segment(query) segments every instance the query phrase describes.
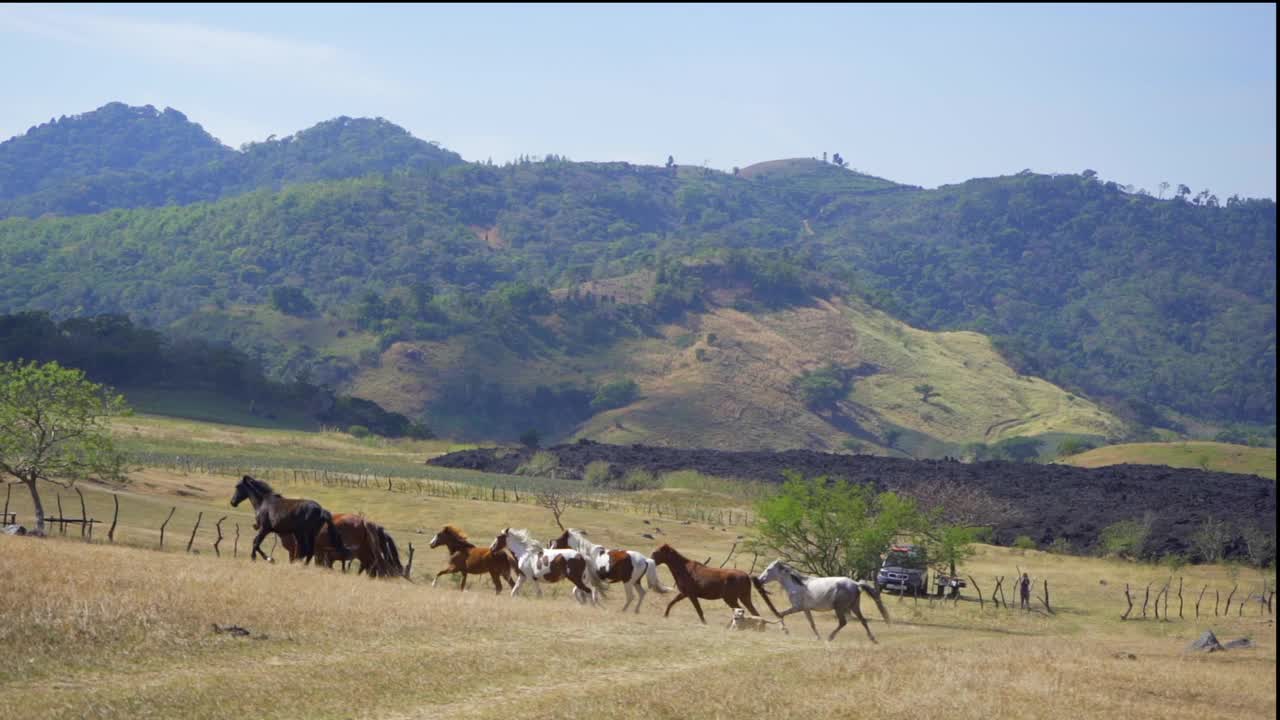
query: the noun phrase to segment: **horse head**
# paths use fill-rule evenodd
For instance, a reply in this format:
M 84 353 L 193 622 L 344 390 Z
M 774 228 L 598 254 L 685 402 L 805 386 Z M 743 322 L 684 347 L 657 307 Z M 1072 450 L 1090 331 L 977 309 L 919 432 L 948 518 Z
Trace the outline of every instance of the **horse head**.
M 232 498 L 230 502 L 231 506 L 236 507 L 242 502 L 250 497 L 250 483 L 253 479 L 246 474 L 237 484 Z
M 784 566 L 780 559 L 772 562 L 757 576 L 758 581 L 763 584 L 779 579 Z
M 571 549 L 570 538 L 570 530 L 566 530 L 559 536 L 550 542 L 550 549 Z
M 451 525 L 445 525 L 441 530 L 434 535 L 429 545 L 430 548 L 435 548 L 443 544 L 452 549 L 453 545 L 458 542 L 465 542 L 467 536 L 460 530 Z
M 679 560 L 681 557 L 677 551 L 668 544 L 664 544 L 652 553 L 651 558 L 656 564 L 670 564 Z
M 489 547 L 490 553 L 497 553 L 507 547 L 507 536 L 511 528 L 506 528 L 503 532 L 496 536 L 494 540 Z

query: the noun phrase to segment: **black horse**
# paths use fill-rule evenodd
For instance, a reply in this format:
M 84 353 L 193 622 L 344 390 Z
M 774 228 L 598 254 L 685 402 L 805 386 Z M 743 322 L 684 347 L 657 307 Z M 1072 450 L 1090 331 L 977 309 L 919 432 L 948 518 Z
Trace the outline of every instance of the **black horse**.
M 273 490 L 267 483 L 246 475 L 237 484 L 231 502 L 233 507 L 248 498 L 254 508 L 256 516 L 255 527 L 259 529 L 254 539 L 251 560 L 256 560 L 257 555 L 267 556 L 259 547 L 268 533 L 274 532 L 283 537 L 292 535 L 298 549 L 297 557 L 309 564 L 315 553 L 315 541 L 322 528 L 327 527 L 331 546 L 340 560 L 348 560 L 350 555 L 333 523 L 331 513 L 312 500 L 284 498 Z

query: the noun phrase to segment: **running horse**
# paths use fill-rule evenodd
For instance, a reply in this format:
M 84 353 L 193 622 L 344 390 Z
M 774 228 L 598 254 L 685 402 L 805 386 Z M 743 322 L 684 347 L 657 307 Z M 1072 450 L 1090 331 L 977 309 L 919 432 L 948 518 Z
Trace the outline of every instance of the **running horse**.
M 850 612 L 860 621 L 872 643 L 877 643 L 860 608 L 860 593 L 865 592 L 873 599 L 886 623 L 890 622 L 888 612 L 881 599 L 879 590 L 871 583 L 865 583 L 841 576 L 819 577 L 802 574 L 781 560 L 775 560 L 756 578 L 761 585 L 775 580 L 782 585 L 793 607 L 782 612 L 780 617 L 803 611 L 817 639 L 821 639 L 812 616 L 812 610 L 834 611 L 837 617 L 838 625 L 827 638 L 830 642 L 847 623 L 846 614 Z
M 322 529 L 328 527 L 328 539 L 338 559 L 345 560 L 350 556 L 334 524 L 332 515 L 314 500 L 282 497 L 265 482 L 246 475 L 237 483 L 231 502 L 234 508 L 248 498 L 256 514 L 255 526 L 258 530 L 253 542 L 251 560 L 255 560 L 258 554 L 267 560 L 267 555 L 261 549 L 261 544 L 267 535 L 274 532 L 282 538 L 292 536 L 297 545 L 297 557 L 303 559 L 305 564 L 309 564 L 315 553 L 316 539 Z
M 449 565 L 438 573 L 432 583 L 434 587 L 440 576 L 445 574 L 462 573 L 461 590 L 465 591 L 467 575 L 489 573 L 495 588 L 495 593 L 501 593 L 502 589 L 501 579 L 505 579 L 508 585 L 514 588 L 515 584 L 511 576 L 511 569 L 515 564 L 508 553 L 477 547 L 467 539 L 467 535 L 463 531 L 452 525 L 445 525 L 431 540 L 430 547 L 434 548 L 443 545 L 450 551 Z
M 743 570 L 714 568 L 686 558 L 668 544 L 664 544 L 652 553 L 652 560 L 657 564 L 665 564 L 671 571 L 679 593 L 668 605 L 664 617 L 668 617 L 673 605 L 687 597 L 691 601 L 702 623 L 707 624 L 698 599 L 722 599 L 729 607 L 737 609 L 741 603 L 754 615 L 759 615 L 751 601 L 751 587 L 755 587 L 775 616 L 781 618 L 760 581 Z
M 332 520 L 344 545 L 360 563 L 359 573 L 367 573 L 372 577 L 405 577 L 405 571 L 395 542 L 382 526 L 366 518 L 361 514 L 333 513 Z M 326 534 L 316 537 L 315 550 L 315 562 L 329 568 L 338 559 Z M 291 560 L 297 558 L 298 545 L 291 535 L 282 537 L 282 544 L 288 552 Z M 345 572 L 347 562 L 343 562 Z
M 495 538 L 489 549 L 495 552 L 508 548 L 516 559 L 518 576 L 511 592 L 512 596 L 516 595 L 526 579 L 533 580 L 536 591 L 541 596 L 540 580 L 553 583 L 563 579 L 569 580 L 575 587 L 573 596 L 580 603 L 585 603 L 589 598 L 593 605 L 598 605 L 600 596 L 604 593 L 607 587 L 595 572 L 594 564 L 576 550 L 568 549 L 548 550 L 530 536 L 527 530 L 507 528 Z
M 589 540 L 585 531 L 569 528 L 551 543 L 552 549 L 573 549 L 584 555 L 589 563 L 593 563 L 598 577 L 609 583 L 623 582 L 627 601 L 621 609 L 624 613 L 633 602 L 633 589 L 638 595 L 634 612 L 638 614 L 646 592 L 640 582 L 647 577 L 649 588 L 659 593 L 668 593 L 669 589 L 662 585 L 657 575 L 657 565 L 653 560 L 636 551 L 610 550 Z

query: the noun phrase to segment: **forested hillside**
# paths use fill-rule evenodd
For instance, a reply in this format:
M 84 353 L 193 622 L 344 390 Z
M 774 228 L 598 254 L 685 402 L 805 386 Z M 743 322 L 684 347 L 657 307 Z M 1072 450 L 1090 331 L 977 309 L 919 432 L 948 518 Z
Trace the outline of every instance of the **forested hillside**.
M 230 328 L 222 321 L 257 305 L 370 335 L 382 352 L 398 341 L 461 342 L 487 337 L 515 352 L 581 356 L 607 352 L 620 338 L 645 336 L 685 313 L 727 306 L 749 314 L 812 304 L 817 297 L 858 298 L 923 329 L 976 331 L 989 335 L 1022 374 L 1040 376 L 1111 406 L 1142 424 L 1173 425 L 1185 416 L 1221 422 L 1273 423 L 1275 412 L 1275 203 L 1179 192 L 1165 201 L 1100 182 L 1091 174 L 1050 176 L 1025 173 L 927 190 L 897 184 L 816 160 L 778 161 L 727 173 L 694 168 L 571 162 L 555 156 L 497 166 L 468 163 L 385 122 L 343 118 L 288 138 L 219 153 L 198 137 L 126 144 L 166 148 L 130 161 L 47 162 L 58 155 L 44 145 L 81 137 L 68 119 L 0 145 L 4 192 L 0 205 L 9 215 L 68 215 L 0 220 L 0 311 L 39 309 L 63 317 L 112 311 L 191 329 Z M 230 340 L 263 341 L 273 330 L 265 326 Z M 644 269 L 653 281 L 628 289 L 624 279 Z M 168 110 L 147 127 L 175 126 Z M 137 183 L 104 179 L 123 172 Z M 285 352 L 301 349 L 292 339 L 278 348 Z

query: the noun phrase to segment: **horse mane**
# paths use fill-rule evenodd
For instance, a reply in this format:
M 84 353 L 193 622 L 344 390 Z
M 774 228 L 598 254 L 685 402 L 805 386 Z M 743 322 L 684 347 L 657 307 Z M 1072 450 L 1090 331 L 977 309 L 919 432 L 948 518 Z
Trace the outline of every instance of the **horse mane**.
M 241 482 L 249 486 L 256 492 L 264 496 L 269 496 L 277 494 L 271 486 L 264 481 L 246 475 L 242 478 Z
M 457 527 L 450 524 L 446 524 L 441 531 L 442 534 L 445 533 L 451 534 L 457 538 L 464 541 L 468 539 L 467 534 Z
M 577 550 L 585 555 L 591 554 L 595 552 L 595 548 L 603 547 L 594 543 L 586 537 L 586 532 L 575 528 L 569 528 L 566 532 L 569 534 L 570 544 L 573 549 Z
M 775 561 L 781 570 L 789 575 L 793 581 L 799 584 L 804 585 L 810 576 L 800 572 L 787 563 L 780 559 Z
M 542 552 L 546 550 L 542 544 L 531 537 L 527 529 L 508 529 L 507 534 L 514 536 L 532 552 Z

